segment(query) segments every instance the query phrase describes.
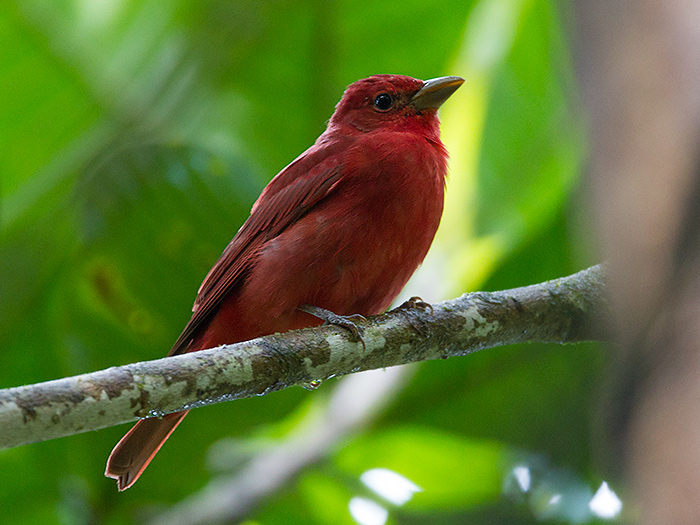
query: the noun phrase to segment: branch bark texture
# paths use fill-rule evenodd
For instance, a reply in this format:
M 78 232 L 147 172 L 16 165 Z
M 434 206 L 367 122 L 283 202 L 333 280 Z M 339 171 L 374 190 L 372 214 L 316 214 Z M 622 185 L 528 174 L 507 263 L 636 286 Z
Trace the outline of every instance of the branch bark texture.
M 432 306 L 432 310 L 405 306 L 358 323 L 365 344 L 353 342 L 347 330 L 330 326 L 272 335 L 250 341 L 198 352 L 128 365 L 38 384 L 0 390 L 0 449 L 103 428 L 135 420 L 235 399 L 262 395 L 291 386 L 355 372 L 468 354 L 486 348 L 522 342 L 543 342 L 566 343 L 600 338 L 597 319 L 606 315 L 607 302 L 604 296 L 604 272 L 600 264 L 564 278 L 506 291 L 470 293 Z

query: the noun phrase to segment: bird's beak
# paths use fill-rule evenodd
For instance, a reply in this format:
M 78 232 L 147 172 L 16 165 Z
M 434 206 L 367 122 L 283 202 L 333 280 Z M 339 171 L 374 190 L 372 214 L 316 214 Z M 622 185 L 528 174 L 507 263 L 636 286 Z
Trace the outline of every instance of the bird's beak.
M 411 103 L 415 108 L 419 110 L 431 108 L 438 109 L 465 81 L 463 78 L 454 76 L 446 76 L 432 79 L 425 81 L 422 87 L 411 99 Z

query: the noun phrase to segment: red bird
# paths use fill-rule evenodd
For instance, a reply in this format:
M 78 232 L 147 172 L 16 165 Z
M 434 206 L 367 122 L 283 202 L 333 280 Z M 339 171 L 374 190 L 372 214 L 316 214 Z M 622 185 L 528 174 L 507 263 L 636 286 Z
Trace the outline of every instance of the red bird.
M 387 309 L 427 254 L 441 219 L 448 154 L 440 139 L 437 109 L 465 81 L 460 77 L 445 77 L 424 81 L 401 75 L 376 75 L 350 84 L 336 108 L 325 131 L 311 147 L 281 171 L 265 188 L 253 206 L 250 215 L 201 284 L 191 318 L 168 355 L 175 355 L 242 341 L 277 332 L 319 325 L 324 320 L 337 320 L 332 313 L 374 315 Z M 117 479 L 119 491 L 131 487 L 188 411 L 182 411 L 160 418 L 142 419 L 119 441 L 107 461 L 106 476 Z

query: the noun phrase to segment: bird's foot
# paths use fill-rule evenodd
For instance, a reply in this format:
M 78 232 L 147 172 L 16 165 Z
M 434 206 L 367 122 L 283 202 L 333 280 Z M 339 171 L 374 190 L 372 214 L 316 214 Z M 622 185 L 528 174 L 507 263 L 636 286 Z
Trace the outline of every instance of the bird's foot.
M 427 311 L 429 310 L 432 316 L 433 308 L 431 304 L 422 300 L 423 299 L 417 296 L 414 296 L 409 299 L 396 308 L 395 310 L 399 310 L 420 309 Z
M 365 317 L 359 314 L 354 314 L 347 316 L 338 315 L 329 310 L 306 304 L 298 307 L 299 310 L 312 315 L 324 321 L 324 324 L 330 324 L 344 328 L 350 332 L 352 337 L 353 342 L 358 342 L 362 343 L 363 349 L 367 349 L 361 333 L 361 329 L 354 321 L 366 321 Z
M 414 296 L 397 307 L 391 312 L 397 312 L 402 314 L 413 328 L 421 335 L 426 335 L 427 333 L 425 321 L 421 317 L 419 310 L 433 314 L 433 308 L 431 304 L 424 301 L 419 296 Z

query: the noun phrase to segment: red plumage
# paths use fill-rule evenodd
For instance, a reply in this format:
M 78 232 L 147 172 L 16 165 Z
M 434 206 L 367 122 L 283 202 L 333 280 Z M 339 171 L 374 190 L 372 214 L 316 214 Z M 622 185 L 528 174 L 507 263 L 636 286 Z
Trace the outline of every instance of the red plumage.
M 307 303 L 343 315 L 374 315 L 387 309 L 427 254 L 441 217 L 448 154 L 440 140 L 437 109 L 464 81 L 457 77 L 445 77 L 425 82 L 401 75 L 377 75 L 353 83 L 347 88 L 325 131 L 310 148 L 280 172 L 264 189 L 247 219 L 202 283 L 194 305 L 193 315 L 168 355 L 174 355 L 246 340 L 268 334 L 321 324 L 321 320 L 297 308 Z M 115 447 L 107 462 L 106 476 L 117 479 L 120 491 L 132 485 L 187 412 L 180 412 L 157 419 L 140 420 Z

